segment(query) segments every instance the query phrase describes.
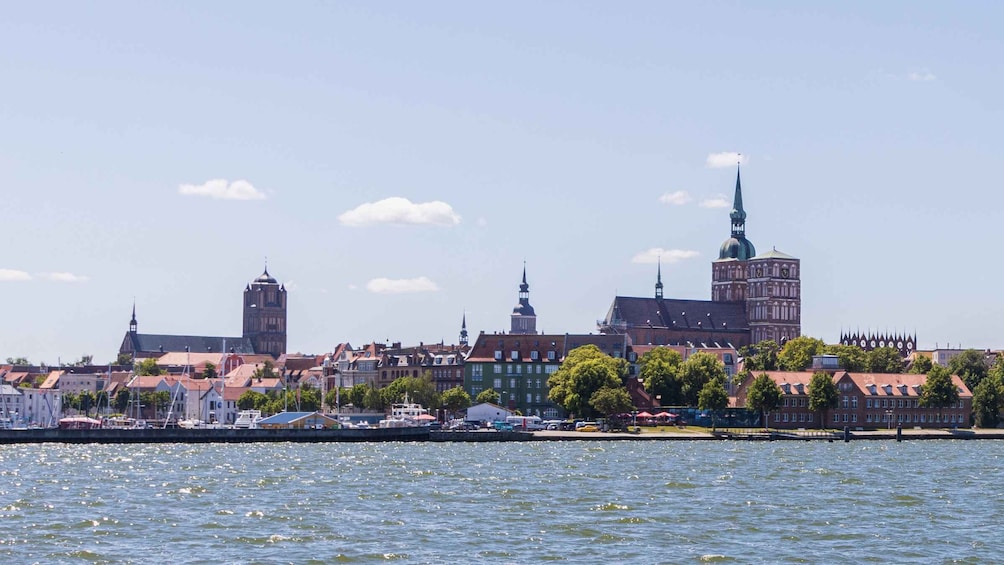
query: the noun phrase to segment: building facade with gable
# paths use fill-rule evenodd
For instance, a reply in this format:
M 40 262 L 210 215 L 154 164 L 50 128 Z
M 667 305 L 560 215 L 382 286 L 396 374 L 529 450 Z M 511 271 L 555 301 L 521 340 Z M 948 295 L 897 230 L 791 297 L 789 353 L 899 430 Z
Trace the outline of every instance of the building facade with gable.
M 665 299 L 659 264 L 654 296 L 650 298 L 616 296 L 605 317 L 597 323 L 601 333 L 627 334 L 633 344 L 672 345 L 736 348 L 769 339 L 781 344 L 801 334 L 800 260 L 775 249 L 759 255 L 744 231 L 747 215 L 743 205 L 740 174 L 737 170 L 733 207 L 730 213 L 731 234 L 720 247 L 718 259 L 712 262 L 712 285 L 711 300 Z

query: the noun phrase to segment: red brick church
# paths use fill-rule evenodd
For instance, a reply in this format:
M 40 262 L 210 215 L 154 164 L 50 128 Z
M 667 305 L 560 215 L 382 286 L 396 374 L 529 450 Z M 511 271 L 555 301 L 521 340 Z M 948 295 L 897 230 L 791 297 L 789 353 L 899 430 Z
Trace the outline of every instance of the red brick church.
M 800 335 L 801 296 L 800 291 L 800 260 L 775 249 L 759 255 L 745 233 L 746 214 L 743 205 L 740 177 L 738 170 L 733 205 L 730 213 L 731 234 L 720 247 L 718 259 L 712 262 L 712 300 L 696 300 L 664 298 L 660 264 L 653 297 L 616 297 L 605 318 L 598 323 L 599 332 L 607 334 L 627 334 L 633 344 L 713 346 L 731 346 L 735 348 L 769 339 L 781 343 Z

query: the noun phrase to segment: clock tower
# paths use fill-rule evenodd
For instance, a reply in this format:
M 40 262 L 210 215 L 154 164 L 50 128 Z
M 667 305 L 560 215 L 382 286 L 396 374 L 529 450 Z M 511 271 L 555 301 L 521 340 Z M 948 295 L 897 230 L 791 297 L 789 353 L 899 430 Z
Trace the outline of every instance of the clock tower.
M 746 303 L 752 343 L 770 339 L 781 344 L 800 335 L 800 263 L 799 259 L 773 249 L 751 259 L 748 263 L 749 278 L 747 283 L 748 295 Z

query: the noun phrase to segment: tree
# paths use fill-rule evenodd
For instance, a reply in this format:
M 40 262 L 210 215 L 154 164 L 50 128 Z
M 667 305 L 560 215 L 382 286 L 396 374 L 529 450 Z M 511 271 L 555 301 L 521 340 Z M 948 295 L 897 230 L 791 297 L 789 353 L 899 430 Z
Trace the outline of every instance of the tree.
M 6 363 L 12 365 L 30 365 L 28 358 L 21 356 L 16 357 L 6 357 Z
M 373 387 L 368 387 L 364 397 L 364 406 L 368 409 L 375 411 L 383 411 L 386 406 L 383 395 L 380 392 L 380 390 Z
M 680 353 L 667 347 L 657 347 L 642 355 L 639 361 L 640 366 L 639 374 L 646 392 L 654 398 L 661 397 L 660 404 L 671 405 L 683 404 L 682 388 L 679 376 L 680 369 L 683 364 L 683 359 Z
M 606 416 L 631 411 L 634 407 L 630 396 L 625 388 L 621 387 L 612 388 L 610 387 L 602 387 L 591 395 L 589 402 L 590 406 L 597 412 Z
M 788 341 L 781 350 L 778 355 L 778 363 L 780 370 L 787 371 L 801 371 L 807 368 L 812 364 L 812 357 L 823 353 L 826 344 L 821 340 L 805 336 L 801 336 Z
M 216 367 L 212 362 L 206 362 L 202 373 L 201 378 L 208 379 L 212 379 L 218 377 Z
M 831 375 L 825 372 L 817 371 L 811 377 L 808 389 L 808 406 L 809 410 L 819 413 L 820 428 L 824 427 L 827 411 L 838 407 L 839 397 L 839 393 Z
M 117 355 L 116 359 L 115 364 L 121 366 L 129 366 L 133 364 L 133 357 L 130 353 L 126 353 L 122 352 Z
M 723 410 L 728 407 L 729 399 L 724 383 L 724 378 L 720 376 L 715 376 L 711 380 L 707 381 L 700 391 L 697 404 L 699 409 L 710 411 L 712 419 L 712 430 L 714 431 L 716 427 L 717 412 Z
M 69 364 L 72 366 L 86 366 L 91 364 L 93 360 L 93 355 L 82 355 L 80 359 Z
M 449 414 L 454 415 L 458 412 L 467 408 L 471 405 L 471 396 L 460 386 L 458 386 L 442 392 L 441 399 L 442 404 L 446 409 Z
M 251 390 L 247 390 L 238 398 L 237 403 L 238 410 L 247 410 L 260 409 L 260 406 L 263 404 L 262 400 L 267 398 L 265 394 Z
M 262 379 L 267 378 L 271 379 L 276 377 L 274 369 L 274 363 L 270 359 L 266 359 L 261 367 L 256 368 L 252 375 L 252 378 L 260 382 Z
M 747 407 L 760 413 L 766 429 L 768 422 L 768 414 L 779 406 L 782 398 L 782 392 L 780 388 L 766 373 L 762 373 L 753 380 L 747 391 L 746 403 Z
M 75 409 L 79 407 L 79 402 L 78 395 L 74 393 L 70 392 L 64 392 L 62 396 L 62 406 L 66 409 Z
M 914 374 L 927 374 L 933 366 L 933 363 L 930 357 L 915 353 L 912 364 L 909 371 Z
M 1004 403 L 1004 384 L 998 374 L 991 372 L 988 377 L 982 380 L 973 391 L 973 407 L 975 423 L 979 428 L 996 428 L 1000 422 L 1000 414 L 1001 408 Z
M 856 345 L 851 345 L 835 344 L 824 347 L 824 354 L 837 355 L 840 365 L 840 367 L 849 372 L 864 372 L 868 370 L 868 360 L 865 351 Z
M 381 390 L 385 405 L 404 402 L 406 396 L 412 402 L 428 407 L 440 406 L 439 395 L 430 371 L 426 371 L 419 377 L 399 377 Z
M 487 403 L 494 404 L 498 404 L 500 397 L 499 393 L 493 389 L 489 388 L 479 393 L 474 401 L 478 404 Z
M 549 398 L 568 412 L 577 416 L 586 417 L 594 416 L 596 411 L 589 402 L 595 392 L 603 388 L 618 388 L 623 386 L 621 378 L 626 374 L 627 364 L 624 359 L 616 359 L 603 353 L 594 345 L 586 345 L 570 351 L 561 367 L 548 380 Z
M 778 355 L 780 348 L 774 340 L 765 340 L 760 342 L 739 348 L 738 355 L 744 359 L 744 368 L 751 371 L 773 371 L 778 369 Z
M 868 371 L 875 373 L 902 373 L 904 369 L 904 361 L 898 349 L 891 347 L 878 347 L 867 353 Z
M 938 421 L 942 421 L 941 410 L 959 401 L 959 392 L 951 377 L 949 370 L 940 366 L 934 366 L 927 375 L 925 382 L 921 389 L 919 402 L 922 407 L 938 408 Z
M 988 375 L 988 368 L 982 351 L 972 349 L 968 349 L 949 360 L 948 370 L 950 374 L 958 375 L 970 390 L 974 390 L 977 385 Z
M 154 376 L 162 374 L 161 368 L 158 366 L 155 358 L 146 358 L 135 366 L 137 375 L 142 376 Z
M 366 384 L 361 383 L 353 386 L 347 389 L 349 391 L 345 394 L 348 398 L 348 402 L 355 407 L 364 407 L 365 403 L 365 398 L 368 388 Z
M 124 414 L 129 406 L 131 391 L 126 388 L 121 388 L 116 393 L 114 400 L 114 406 L 117 412 Z
M 85 416 L 89 416 L 89 410 L 96 405 L 97 397 L 92 391 L 83 391 L 78 394 L 77 399 L 80 408 L 83 412 Z
M 699 352 L 690 356 L 680 369 L 680 378 L 684 403 L 689 406 L 694 406 L 698 404 L 700 392 L 707 383 L 716 378 L 720 378 L 724 382 L 727 377 L 723 363 L 713 354 L 705 352 Z

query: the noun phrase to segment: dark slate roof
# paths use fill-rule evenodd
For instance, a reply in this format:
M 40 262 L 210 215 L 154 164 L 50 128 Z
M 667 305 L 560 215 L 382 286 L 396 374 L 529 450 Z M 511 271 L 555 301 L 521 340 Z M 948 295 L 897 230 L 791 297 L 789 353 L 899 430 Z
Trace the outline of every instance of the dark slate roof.
M 614 300 L 605 320 L 607 324 L 626 323 L 628 327 L 650 326 L 659 328 L 699 330 L 723 330 L 736 331 L 749 329 L 744 303 L 736 302 L 717 302 L 701 300 L 663 299 L 617 296 Z M 615 320 L 615 310 L 619 319 Z
M 126 334 L 132 337 L 134 350 L 144 352 L 177 352 L 186 351 L 186 345 L 191 352 L 228 352 L 232 349 L 237 354 L 255 354 L 254 348 L 250 339 L 241 337 L 191 336 L 146 334 Z

